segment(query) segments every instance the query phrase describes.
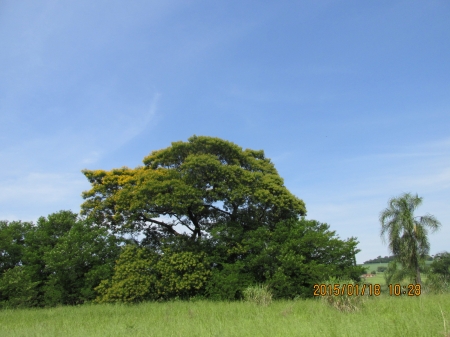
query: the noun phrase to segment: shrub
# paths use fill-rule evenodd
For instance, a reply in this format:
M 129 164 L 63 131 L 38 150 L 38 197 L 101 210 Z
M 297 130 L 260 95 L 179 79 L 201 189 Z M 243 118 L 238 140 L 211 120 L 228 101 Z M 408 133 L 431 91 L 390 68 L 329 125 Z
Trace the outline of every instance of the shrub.
M 263 306 L 268 306 L 272 301 L 272 294 L 267 285 L 261 285 L 257 286 L 251 286 L 245 289 L 243 293 L 244 297 L 245 300 L 252 303 Z
M 157 260 L 156 254 L 152 254 L 149 250 L 131 245 L 124 248 L 114 268 L 114 273 L 111 280 L 103 280 L 98 287 L 95 288 L 99 295 L 95 301 L 96 303 L 115 302 L 126 302 L 124 303 L 138 302 L 151 299 L 156 299 L 158 295 L 156 289 L 157 275 L 154 270 Z
M 445 293 L 450 292 L 450 278 L 445 276 L 446 275 L 432 273 L 427 275 L 427 279 L 424 285 L 425 291 L 438 294 L 442 294 Z
M 255 283 L 255 280 L 251 274 L 245 272 L 245 265 L 241 260 L 234 263 L 225 263 L 218 267 L 214 267 L 212 270 L 211 276 L 206 286 L 206 294 L 209 299 L 213 300 L 230 301 L 242 299 L 244 290 L 250 285 Z
M 378 266 L 380 267 L 377 267 L 377 272 L 383 273 L 382 272 L 386 271 L 387 267 L 382 266 Z
M 99 303 L 108 302 L 123 302 L 127 303 L 154 300 L 178 298 L 186 299 L 198 295 L 201 289 L 203 289 L 210 275 L 204 253 L 197 254 L 190 252 L 173 252 L 167 248 L 161 256 L 147 248 L 131 245 L 125 247 L 114 268 L 114 273 L 111 280 L 103 280 L 95 290 L 100 294 L 95 301 Z
M 436 254 L 436 255 L 433 262 L 431 263 L 430 268 L 432 273 L 437 274 L 443 275 L 445 277 L 450 278 L 450 253 L 446 252 L 441 252 L 443 253 Z
M 211 275 L 209 268 L 206 261 L 206 253 L 180 252 L 172 252 L 167 248 L 156 266 L 157 270 L 160 276 L 157 284 L 158 291 L 162 297 L 167 298 L 179 297 L 185 299 L 199 295 L 200 290 L 204 288 Z

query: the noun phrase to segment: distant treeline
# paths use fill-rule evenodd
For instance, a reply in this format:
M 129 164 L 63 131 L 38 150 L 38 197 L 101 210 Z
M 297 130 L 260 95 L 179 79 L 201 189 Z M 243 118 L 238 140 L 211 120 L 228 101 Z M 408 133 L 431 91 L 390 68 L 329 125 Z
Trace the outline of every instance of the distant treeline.
M 394 261 L 395 257 L 393 256 L 387 256 L 383 257 L 379 256 L 377 258 L 370 260 L 365 261 L 364 264 L 369 264 L 384 263 L 388 263 Z M 428 261 L 432 261 L 433 259 L 433 257 L 431 256 L 427 256 L 426 260 Z
M 383 257 L 379 256 L 377 258 L 370 260 L 365 261 L 364 264 L 368 264 L 383 263 L 388 263 L 394 260 L 395 257 L 393 256 L 387 256 Z

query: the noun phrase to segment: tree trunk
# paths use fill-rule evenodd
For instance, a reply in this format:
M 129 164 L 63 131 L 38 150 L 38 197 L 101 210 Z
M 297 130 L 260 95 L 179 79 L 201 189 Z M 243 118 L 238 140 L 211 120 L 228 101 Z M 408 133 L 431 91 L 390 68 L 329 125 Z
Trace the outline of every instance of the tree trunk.
M 420 284 L 421 286 L 421 278 L 419 268 L 417 265 L 416 270 L 416 284 Z

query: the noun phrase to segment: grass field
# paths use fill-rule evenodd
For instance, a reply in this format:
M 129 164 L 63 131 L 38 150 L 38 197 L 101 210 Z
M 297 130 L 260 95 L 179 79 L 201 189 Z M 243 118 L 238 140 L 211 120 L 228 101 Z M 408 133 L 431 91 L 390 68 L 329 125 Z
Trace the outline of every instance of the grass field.
M 383 272 L 377 272 L 375 276 L 368 278 L 363 282 L 367 283 L 378 284 L 382 285 L 382 287 L 386 288 L 384 274 Z M 367 273 L 371 273 L 373 271 L 377 271 L 377 268 L 381 266 L 382 267 L 387 267 L 389 263 L 375 263 L 373 264 L 364 264 L 362 265 L 366 270 Z M 427 278 L 425 273 L 421 273 L 421 278 L 422 282 L 425 282 Z M 428 264 L 431 264 L 431 261 L 427 261 L 424 263 Z
M 388 265 L 388 263 L 375 263 L 371 264 L 362 264 L 363 267 L 366 268 L 366 272 L 369 273 L 373 271 L 377 271 L 377 268 L 381 266 L 382 267 L 387 267 Z M 433 262 L 431 261 L 425 261 L 426 266 L 427 265 L 429 265 Z
M 382 267 L 387 267 L 388 265 L 388 263 L 375 263 L 373 264 L 363 264 L 362 266 L 367 269 L 366 270 L 367 273 L 371 273 L 373 271 L 377 271 L 377 268 L 381 266 Z
M 263 307 L 244 302 L 210 302 L 206 301 L 186 302 L 144 303 L 137 305 L 87 305 L 76 307 L 63 307 L 44 309 L 0 310 L 0 336 L 184 336 L 345 336 L 450 336 L 450 331 L 444 331 L 443 314 L 446 320 L 446 329 L 450 330 L 450 294 L 444 295 L 424 295 L 417 297 L 390 297 L 385 295 L 369 299 L 359 311 L 351 313 L 340 312 L 320 300 L 276 301 L 267 307 Z

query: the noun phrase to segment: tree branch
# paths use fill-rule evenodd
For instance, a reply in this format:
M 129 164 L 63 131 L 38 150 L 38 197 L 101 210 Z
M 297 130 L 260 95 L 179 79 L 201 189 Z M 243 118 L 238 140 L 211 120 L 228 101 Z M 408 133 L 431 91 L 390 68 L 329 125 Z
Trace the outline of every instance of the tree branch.
M 150 218 L 143 216 L 144 220 L 149 222 L 157 224 L 161 226 L 170 233 L 175 235 L 177 236 L 181 236 L 183 235 L 179 233 L 173 229 L 173 226 L 163 222 Z
M 203 205 L 203 206 L 212 208 L 218 211 L 226 214 L 230 216 L 232 215 L 232 214 L 219 208 L 212 205 L 206 204 Z
M 186 221 L 181 220 L 178 215 L 174 214 L 174 215 L 181 224 L 186 227 L 193 232 L 195 231 L 189 226 L 184 222 Z

